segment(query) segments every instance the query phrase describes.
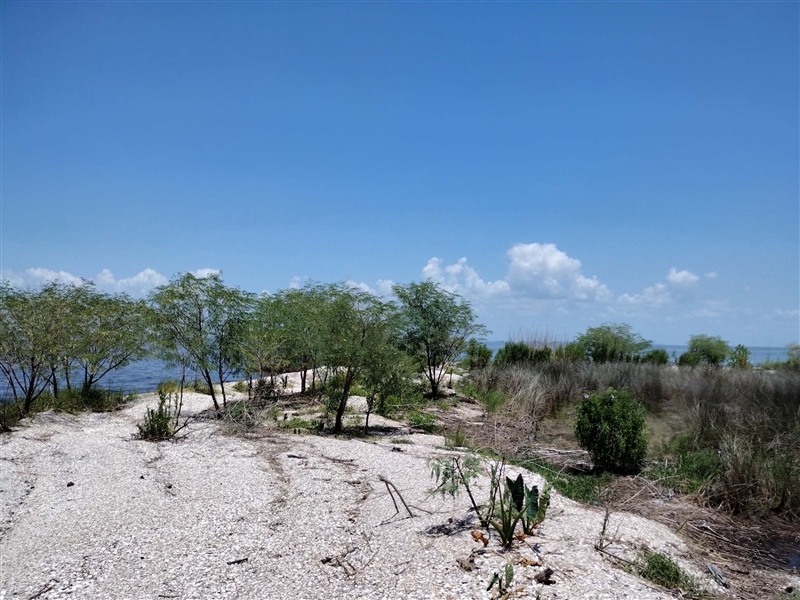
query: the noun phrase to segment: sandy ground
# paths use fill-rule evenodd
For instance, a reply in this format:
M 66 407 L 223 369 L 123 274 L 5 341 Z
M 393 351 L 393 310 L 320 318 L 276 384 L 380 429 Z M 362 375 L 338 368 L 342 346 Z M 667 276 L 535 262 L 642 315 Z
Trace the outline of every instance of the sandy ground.
M 536 536 L 520 541 L 511 552 L 503 552 L 495 534 L 485 549 L 470 533 L 478 528 L 467 497 L 445 498 L 429 493 L 434 484 L 427 461 L 433 456 L 450 454 L 440 437 L 420 434 L 351 440 L 267 430 L 256 436 L 227 435 L 218 421 L 192 421 L 181 441 L 153 443 L 135 439 L 136 425 L 157 397 L 146 394 L 125 409 L 111 414 L 40 414 L 11 434 L 0 437 L 0 598 L 229 599 L 432 598 L 493 598 L 497 591 L 485 591 L 494 573 L 515 565 L 510 597 L 668 599 L 669 593 L 631 575 L 595 549 L 606 516 L 602 510 L 579 505 L 554 493 L 547 519 Z M 701 579 L 710 591 L 736 597 L 705 575 L 705 565 L 695 563 L 684 543 L 665 527 L 634 515 L 612 513 L 605 529 L 610 543 L 606 550 L 630 561 L 643 545 L 668 554 Z M 197 413 L 211 405 L 208 396 L 189 394 L 185 414 Z M 392 481 L 415 515 L 410 518 L 395 494 L 400 513 L 381 477 Z M 485 473 L 475 485 L 479 501 L 487 496 L 488 479 Z M 534 580 L 545 568 L 553 569 L 553 584 L 543 585 Z M 510 468 L 509 474 L 523 473 L 527 483 L 543 483 L 538 475 Z

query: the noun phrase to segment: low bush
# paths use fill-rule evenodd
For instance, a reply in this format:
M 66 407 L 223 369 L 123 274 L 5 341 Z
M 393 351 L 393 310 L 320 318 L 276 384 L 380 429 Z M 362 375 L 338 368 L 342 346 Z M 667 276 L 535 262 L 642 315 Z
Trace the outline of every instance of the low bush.
M 159 403 L 156 409 L 148 407 L 143 421 L 137 425 L 140 439 L 152 441 L 159 441 L 171 438 L 174 432 L 173 412 L 172 408 L 173 400 L 173 396 L 162 391 L 159 394 Z
M 600 393 L 586 394 L 576 409 L 576 418 L 575 433 L 581 447 L 588 451 L 596 468 L 620 474 L 628 474 L 638 472 L 643 465 L 647 449 L 647 433 L 645 427 L 645 410 L 641 403 L 631 397 L 627 391 L 609 388 Z

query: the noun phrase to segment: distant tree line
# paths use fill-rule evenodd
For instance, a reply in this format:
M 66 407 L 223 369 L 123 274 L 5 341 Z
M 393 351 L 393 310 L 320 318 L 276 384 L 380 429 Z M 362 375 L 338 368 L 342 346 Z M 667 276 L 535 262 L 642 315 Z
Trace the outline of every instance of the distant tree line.
M 653 347 L 652 342 L 644 339 L 627 324 L 610 323 L 591 328 L 566 344 L 554 344 L 536 340 L 507 342 L 497 353 L 492 361 L 492 351 L 485 345 L 473 339 L 467 347 L 465 363 L 471 368 L 482 368 L 491 365 L 497 366 L 534 365 L 553 360 L 586 361 L 599 364 L 620 362 L 662 365 L 670 364 L 670 357 L 666 349 Z M 715 367 L 727 366 L 742 369 L 751 368 L 750 351 L 742 344 L 732 347 L 719 337 L 701 334 L 691 336 L 688 345 L 688 349 L 675 360 L 676 365 L 690 367 L 704 366 Z M 789 360 L 779 366 L 800 369 L 800 345 L 789 345 Z

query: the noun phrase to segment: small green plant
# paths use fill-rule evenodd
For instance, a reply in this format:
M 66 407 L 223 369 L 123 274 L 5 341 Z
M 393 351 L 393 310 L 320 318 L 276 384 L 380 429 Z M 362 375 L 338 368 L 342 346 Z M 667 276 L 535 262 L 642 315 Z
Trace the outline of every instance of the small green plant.
M 460 424 L 455 429 L 446 434 L 445 438 L 447 446 L 453 448 L 464 448 L 467 444 L 467 435 Z
M 148 407 L 143 421 L 137 425 L 139 432 L 139 438 L 144 440 L 157 441 L 168 439 L 173 436 L 174 430 L 172 407 L 173 400 L 172 395 L 162 392 L 159 393 L 159 403 L 156 409 Z
M 407 421 L 412 428 L 419 429 L 428 433 L 433 433 L 438 430 L 437 421 L 435 415 L 429 413 L 416 410 L 412 410 L 407 416 Z
M 703 598 L 706 594 L 695 578 L 688 574 L 671 558 L 661 553 L 645 549 L 635 564 L 635 569 L 641 577 L 668 589 L 680 592 L 682 597 L 689 598 Z
M 637 473 L 643 464 L 647 449 L 647 433 L 645 427 L 645 410 L 641 403 L 632 398 L 625 389 L 608 388 L 601 393 L 585 394 L 576 409 L 576 418 L 575 433 L 581 447 L 588 451 L 596 468 L 620 474 Z
M 480 399 L 487 414 L 491 414 L 496 412 L 505 403 L 506 399 L 505 395 L 500 391 L 495 389 L 491 389 L 484 394 L 481 399 Z
M 429 463 L 431 470 L 431 477 L 435 479 L 437 486 L 432 492 L 455 497 L 463 486 L 469 496 L 473 509 L 479 517 L 481 513 L 470 488 L 470 483 L 478 474 L 480 470 L 480 459 L 470 454 L 462 456 L 450 456 L 431 459 Z
M 507 563 L 503 574 L 496 572 L 494 572 L 486 591 L 491 591 L 496 584 L 499 597 L 504 597 L 509 593 L 514 577 L 514 569 L 512 563 Z
M 236 391 L 240 393 L 246 393 L 248 390 L 248 385 L 246 381 L 242 380 L 235 382 L 232 387 Z
M 549 503 L 550 497 L 549 487 L 546 487 L 540 497 L 537 485 L 530 487 L 525 486 L 522 474 L 518 474 L 517 478 L 513 480 L 505 475 L 505 485 L 502 490 L 496 481 L 492 486 L 492 493 L 499 493 L 498 501 L 490 500 L 490 506 L 497 512 L 489 517 L 489 525 L 495 529 L 500 537 L 503 547 L 508 549 L 512 545 L 518 524 L 522 523 L 524 533 L 530 535 L 535 527 L 544 520 Z M 498 479 L 503 476 L 503 466 L 492 470 L 493 478 Z

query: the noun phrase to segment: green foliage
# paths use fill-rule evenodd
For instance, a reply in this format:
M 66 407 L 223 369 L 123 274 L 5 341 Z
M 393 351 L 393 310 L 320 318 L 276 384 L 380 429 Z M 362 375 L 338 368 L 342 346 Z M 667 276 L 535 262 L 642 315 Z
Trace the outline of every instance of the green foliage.
M 491 591 L 496 584 L 499 597 L 503 597 L 509 593 L 514 577 L 514 569 L 512 563 L 507 563 L 503 574 L 496 572 L 494 572 L 486 591 Z
M 664 348 L 654 348 L 644 353 L 641 357 L 641 362 L 646 364 L 661 365 L 667 365 L 669 362 L 669 354 Z
M 173 402 L 177 402 L 177 398 L 173 399 L 173 395 L 162 392 L 159 395 L 159 403 L 156 409 L 147 407 L 145 416 L 142 422 L 137 425 L 140 439 L 151 441 L 159 441 L 168 439 L 172 437 L 174 432 L 173 411 Z
M 492 355 L 492 351 L 484 344 L 473 338 L 472 337 L 467 345 L 466 351 L 465 366 L 469 371 L 486 368 L 491 361 Z
M 622 474 L 635 473 L 642 467 L 647 449 L 647 433 L 645 427 L 645 411 L 643 406 L 631 397 L 627 391 L 610 388 L 601 393 L 586 394 L 576 408 L 576 418 L 575 433 L 581 447 L 588 451 L 596 468 Z
M 730 355 L 732 351 L 728 344 L 720 338 L 706 335 L 691 336 L 688 347 L 688 351 L 681 355 L 679 358 L 678 364 L 682 366 L 697 366 L 701 364 L 714 367 L 721 366 Z
M 562 470 L 556 469 L 539 459 L 525 459 L 514 462 L 529 470 L 542 475 L 553 488 L 561 495 L 576 501 L 590 504 L 599 502 L 602 490 L 611 483 L 612 477 L 609 473 L 587 474 L 571 474 Z
M 521 473 L 514 480 L 504 475 L 504 467 L 492 469 L 492 482 L 490 496 L 490 513 L 487 518 L 489 525 L 497 531 L 504 548 L 510 548 L 513 542 L 517 526 L 521 521 L 524 533 L 531 534 L 534 528 L 544 520 L 549 503 L 550 495 L 549 488 L 545 488 L 544 492 L 540 495 L 537 486 L 526 487 Z M 504 485 L 500 486 L 500 479 L 504 478 Z
M 170 394 L 179 392 L 180 385 L 179 382 L 173 379 L 169 379 L 167 380 L 163 380 L 158 384 L 156 392 L 160 395 L 163 393 Z
M 455 498 L 463 487 L 469 496 L 472 507 L 476 514 L 480 517 L 480 509 L 476 502 L 469 483 L 479 475 L 481 461 L 475 456 L 467 454 L 429 459 L 429 465 L 431 469 L 431 476 L 437 482 L 437 486 L 432 493 L 439 493 L 443 496 L 448 495 Z M 487 520 L 483 519 L 484 525 Z
M 575 341 L 557 347 L 554 353 L 554 357 L 556 360 L 570 362 L 580 362 L 586 360 L 586 355 L 585 350 L 581 344 Z
M 174 278 L 167 284 L 157 288 L 148 296 L 151 306 L 150 317 L 153 335 L 151 342 L 158 355 L 169 363 L 193 370 L 199 374 L 212 398 L 216 410 L 220 409 L 213 383 L 215 379 L 219 383 L 224 406 L 227 402 L 224 383 L 227 376 L 243 368 L 245 360 L 240 343 L 246 329 L 247 316 L 252 309 L 255 301 L 254 295 L 224 285 L 220 273 L 213 273 L 201 278 L 186 272 Z
M 739 344 L 732 349 L 728 358 L 728 365 L 734 368 L 743 369 L 748 369 L 752 367 L 750 360 L 750 350 L 741 344 Z
M 651 346 L 651 342 L 643 339 L 626 324 L 605 324 L 599 327 L 590 328 L 583 334 L 578 337 L 576 341 L 584 350 L 586 356 L 596 363 L 628 361 L 637 361 L 641 353 Z
M 526 342 L 507 342 L 497 353 L 494 360 L 494 365 L 498 367 L 504 367 L 516 365 L 523 365 L 532 362 L 532 349 Z
M 419 429 L 427 433 L 435 433 L 438 429 L 437 420 L 434 414 L 417 410 L 413 410 L 407 415 L 407 419 L 409 426 L 415 429 Z
M 447 364 L 454 362 L 465 349 L 469 337 L 485 335 L 489 332 L 484 326 L 476 323 L 474 314 L 468 302 L 456 294 L 448 292 L 433 282 L 427 281 L 422 283 L 413 283 L 406 285 L 394 285 L 393 290 L 401 303 L 402 335 L 403 348 L 415 360 L 419 370 L 429 382 L 433 397 L 438 397 L 441 383 L 446 373 Z
M 717 451 L 699 446 L 694 439 L 687 435 L 682 435 L 677 437 L 662 450 L 663 457 L 645 472 L 644 476 L 651 480 L 685 494 L 695 493 L 701 490 L 708 482 L 714 478 L 721 468 L 721 461 Z
M 648 550 L 644 550 L 636 564 L 635 569 L 639 575 L 655 584 L 680 593 L 681 597 L 690 598 L 701 598 L 707 595 L 694 578 L 683 570 L 676 562 L 669 557 L 661 553 Z

